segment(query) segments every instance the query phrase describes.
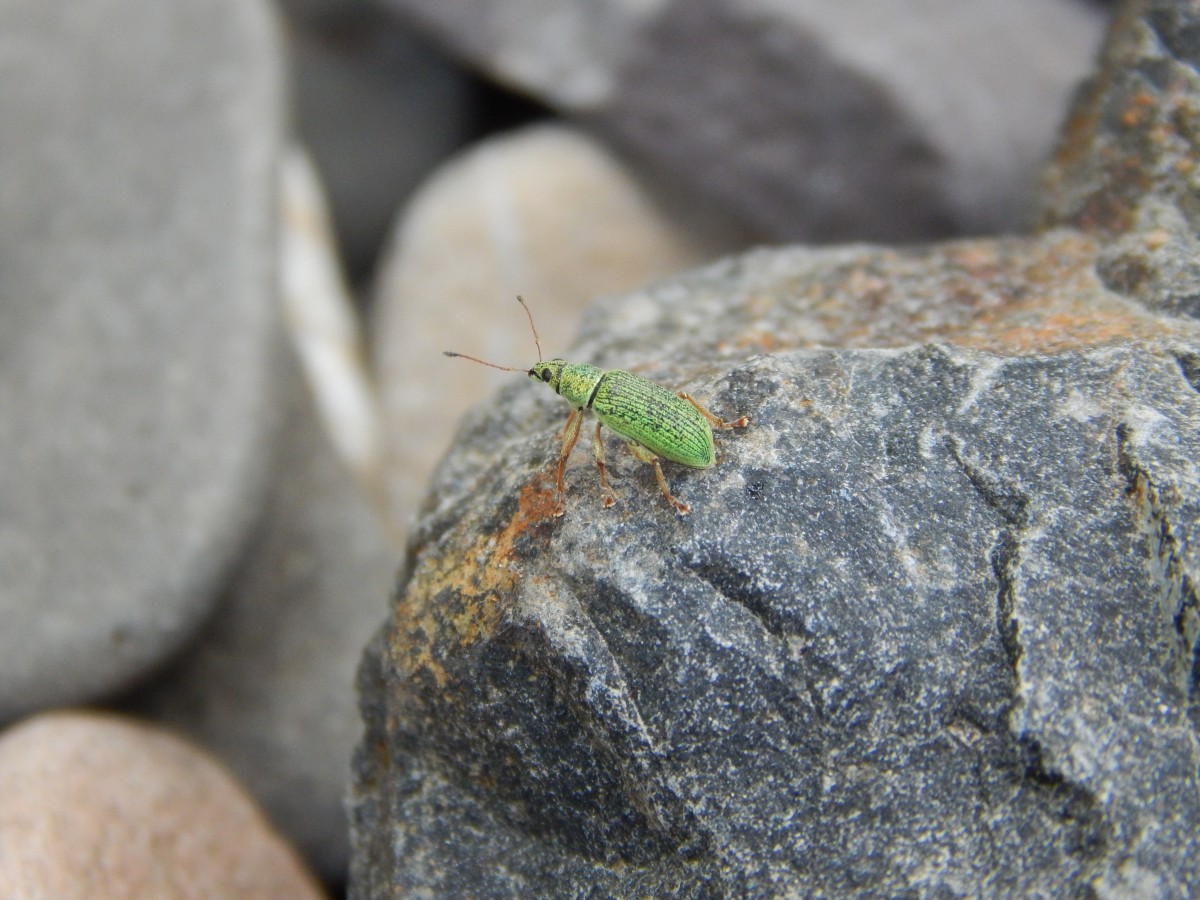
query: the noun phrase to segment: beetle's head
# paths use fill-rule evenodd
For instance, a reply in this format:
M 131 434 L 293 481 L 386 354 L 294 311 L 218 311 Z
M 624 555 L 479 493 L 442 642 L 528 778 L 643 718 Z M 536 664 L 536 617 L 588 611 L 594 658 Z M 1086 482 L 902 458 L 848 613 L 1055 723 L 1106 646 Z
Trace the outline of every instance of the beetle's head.
M 528 370 L 528 376 L 532 379 L 545 383 L 558 393 L 559 389 L 560 379 L 562 371 L 567 364 L 564 359 L 554 359 L 546 361 L 540 361 Z

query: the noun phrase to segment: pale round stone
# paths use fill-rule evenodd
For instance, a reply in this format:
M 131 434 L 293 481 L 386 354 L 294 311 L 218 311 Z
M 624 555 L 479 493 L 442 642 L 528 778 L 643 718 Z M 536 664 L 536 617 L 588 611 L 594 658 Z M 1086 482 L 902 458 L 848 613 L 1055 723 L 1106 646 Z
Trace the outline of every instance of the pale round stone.
M 514 298 L 522 294 L 532 308 L 546 358 L 565 354 L 586 304 L 597 296 L 622 292 L 744 245 L 747 237 L 732 220 L 688 213 L 688 201 L 651 192 L 638 172 L 579 130 L 560 126 L 536 126 L 485 142 L 447 164 L 416 196 L 400 222 L 380 275 L 375 325 L 376 357 L 384 415 L 390 501 L 396 523 L 402 528 L 413 512 L 436 460 L 443 454 L 461 414 L 509 376 L 467 362 L 442 358 L 441 351 L 451 349 L 507 365 L 528 367 L 538 358 L 528 321 Z
M 118 717 L 76 712 L 44 714 L 19 724 L 0 736 L 0 897 L 96 900 L 100 898 L 319 898 L 322 890 L 232 777 L 208 755 L 167 732 Z

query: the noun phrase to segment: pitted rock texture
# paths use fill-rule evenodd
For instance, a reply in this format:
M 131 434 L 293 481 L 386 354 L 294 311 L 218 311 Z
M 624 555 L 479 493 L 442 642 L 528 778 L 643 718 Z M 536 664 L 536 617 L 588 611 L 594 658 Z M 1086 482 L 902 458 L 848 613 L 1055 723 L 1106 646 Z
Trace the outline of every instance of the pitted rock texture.
M 387 623 L 367 652 L 359 679 L 367 733 L 354 763 L 352 894 L 356 896 L 982 896 L 1188 896 L 1200 878 L 1200 711 L 1196 548 L 1200 524 L 1200 334 L 1188 296 L 1192 234 L 1176 225 L 1194 213 L 1182 144 L 1198 159 L 1194 67 L 1185 57 L 1200 22 L 1194 3 L 1126 3 L 1106 53 L 1107 69 L 1079 108 L 1108 103 L 1137 73 L 1154 72 L 1159 87 L 1136 105 L 1160 130 L 1148 137 L 1127 130 L 1120 114 L 1068 132 L 1044 197 L 1041 235 L 906 249 L 771 250 L 744 255 L 595 308 L 569 358 L 636 372 L 694 395 L 720 416 L 750 415 L 748 430 L 720 434 L 714 470 L 667 469 L 673 491 L 693 509 L 682 518 L 661 500 L 649 468 L 613 447 L 608 456 L 619 505 L 604 511 L 593 465 L 581 450 L 568 468 L 566 512 L 559 518 L 552 473 L 565 406 L 538 384 L 516 383 L 470 414 L 430 490 Z M 1122 252 L 1139 263 L 1117 278 L 1109 261 Z M 1095 219 L 1082 209 L 1124 210 L 1129 214 Z
M 369 732 L 358 760 L 355 887 L 363 897 L 430 888 L 436 896 L 554 886 L 563 895 L 773 895 L 814 891 L 1046 893 L 1134 883 L 1178 895 L 1196 877 L 1194 833 L 1200 818 L 1194 684 L 1196 505 L 1200 498 L 1197 330 L 1185 321 L 1157 321 L 1053 249 L 1078 242 L 1060 233 L 1037 241 L 977 242 L 923 251 L 758 252 L 597 309 L 574 356 L 614 368 L 650 359 L 642 374 L 685 388 L 720 415 L 749 414 L 749 429 L 718 434 L 719 465 L 706 472 L 667 466 L 672 488 L 694 511 L 680 518 L 658 495 L 650 469 L 609 443 L 618 507 L 604 511 L 591 460 L 580 450 L 568 468 L 566 514 L 554 517 L 553 466 L 564 405 L 537 384 L 517 383 L 471 415 L 435 481 L 389 624 L 359 675 Z M 873 272 L 912 322 L 957 338 L 935 343 L 897 327 L 876 335 L 870 290 L 826 316 L 826 298 L 867 277 Z M 774 324 L 816 322 L 854 346 L 851 309 L 857 306 L 865 343 L 897 345 L 831 351 Z M 1007 253 L 1055 260 L 1063 297 L 1050 297 L 1040 264 L 1016 273 Z M 952 291 L 947 261 L 966 257 L 997 272 Z M 1106 313 L 1084 329 L 1063 309 L 1089 303 Z M 1053 351 L 1030 352 L 1031 334 Z

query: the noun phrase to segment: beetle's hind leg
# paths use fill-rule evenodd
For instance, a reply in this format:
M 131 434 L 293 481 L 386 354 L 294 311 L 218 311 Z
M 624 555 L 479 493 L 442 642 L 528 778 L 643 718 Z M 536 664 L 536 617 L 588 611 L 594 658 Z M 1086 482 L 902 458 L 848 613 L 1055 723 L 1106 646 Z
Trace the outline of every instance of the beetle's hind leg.
M 611 508 L 615 502 L 615 497 L 612 491 L 607 478 L 603 444 L 601 436 L 602 423 L 598 421 L 592 441 L 593 453 L 597 467 L 602 490 L 602 503 L 607 508 Z
M 700 405 L 695 399 L 685 392 L 678 392 L 677 396 L 691 404 L 713 427 L 720 429 L 742 428 L 749 424 L 749 418 L 744 416 L 732 421 L 726 422 L 721 419 Z
M 628 446 L 635 457 L 644 462 L 653 465 L 657 481 L 660 489 L 665 498 L 675 507 L 680 514 L 685 515 L 690 512 L 690 508 L 684 503 L 675 498 L 670 491 L 660 464 L 659 459 L 655 454 L 638 444 L 629 441 Z

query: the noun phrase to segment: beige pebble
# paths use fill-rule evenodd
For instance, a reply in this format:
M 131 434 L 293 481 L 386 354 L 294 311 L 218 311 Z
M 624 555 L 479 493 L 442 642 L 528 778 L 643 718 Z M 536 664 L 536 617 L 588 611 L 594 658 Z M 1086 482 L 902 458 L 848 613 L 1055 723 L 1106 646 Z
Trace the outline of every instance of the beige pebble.
M 169 733 L 117 716 L 79 712 L 58 712 L 36 716 L 0 734 L 0 896 L 9 900 L 39 898 L 104 900 L 108 898 L 319 898 L 324 894 L 239 785 L 213 758 Z
M 373 337 L 383 410 L 388 489 L 394 523 L 402 530 L 414 511 L 436 460 L 443 454 L 462 413 L 512 376 L 440 356 L 448 348 L 508 365 L 527 367 L 538 358 L 527 320 L 514 298 L 521 293 L 533 310 L 546 358 L 566 354 L 585 306 L 597 297 L 623 292 L 743 246 L 746 235 L 733 223 L 700 213 L 678 196 L 669 199 L 624 161 L 578 129 L 542 125 L 488 140 L 446 164 L 417 194 L 406 210 L 379 274 Z

